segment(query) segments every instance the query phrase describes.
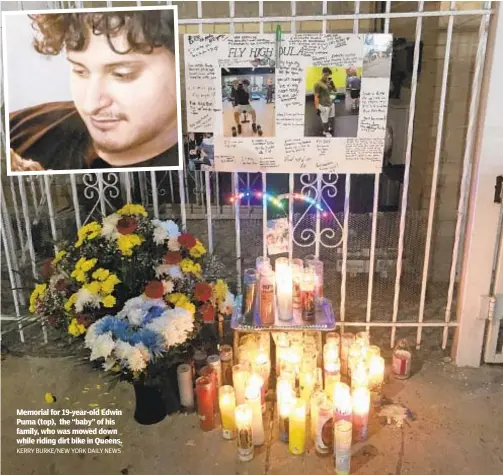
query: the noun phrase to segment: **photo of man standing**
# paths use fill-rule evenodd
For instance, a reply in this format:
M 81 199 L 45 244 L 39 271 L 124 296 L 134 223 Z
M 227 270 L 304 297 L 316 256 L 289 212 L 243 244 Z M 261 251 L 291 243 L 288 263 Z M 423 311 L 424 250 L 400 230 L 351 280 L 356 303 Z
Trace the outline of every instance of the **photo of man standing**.
M 48 57 L 64 54 L 68 62 L 72 101 L 48 102 L 9 112 L 11 163 L 10 172 L 54 170 L 94 170 L 116 168 L 144 167 L 155 168 L 162 167 L 181 168 L 183 162 L 180 158 L 178 143 L 179 138 L 178 121 L 179 98 L 177 92 L 177 40 L 174 10 L 168 9 L 91 12 L 67 12 L 28 15 L 36 34 L 32 44 L 37 52 Z M 16 48 L 13 30 L 4 47 Z M 15 78 L 9 75 L 9 91 L 13 92 Z
M 335 117 L 335 106 L 333 101 L 334 96 L 337 91 L 331 77 L 332 73 L 331 69 L 325 66 L 322 71 L 322 78 L 314 85 L 314 105 L 318 115 L 322 121 L 323 132 L 326 137 L 332 137 L 332 124 Z

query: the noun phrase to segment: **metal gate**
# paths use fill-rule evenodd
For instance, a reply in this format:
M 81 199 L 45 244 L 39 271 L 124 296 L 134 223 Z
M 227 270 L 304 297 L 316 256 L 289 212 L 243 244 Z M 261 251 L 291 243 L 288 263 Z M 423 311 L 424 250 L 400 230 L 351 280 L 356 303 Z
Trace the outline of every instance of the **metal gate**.
M 229 202 L 229 196 L 251 188 L 265 192 L 272 185 L 278 193 L 288 193 L 289 255 L 297 258 L 311 253 L 325 260 L 327 296 L 334 301 L 340 328 L 370 328 L 374 339 L 394 346 L 396 338 L 406 336 L 421 344 L 448 349 L 456 326 L 457 283 L 464 239 L 464 230 L 479 103 L 490 19 L 492 15 L 491 2 L 320 2 L 144 2 L 150 4 L 178 4 L 180 33 L 273 32 L 279 23 L 285 32 L 388 32 L 406 40 L 410 54 L 410 72 L 400 104 L 390 105 L 389 121 L 394 121 L 396 149 L 383 174 L 359 175 L 213 173 L 209 171 L 107 173 L 91 175 L 13 178 L 2 175 L 2 244 L 5 258 L 2 273 L 10 288 L 8 293 L 3 286 L 2 319 L 16 323 L 22 342 L 27 314 L 28 278 L 38 279 L 38 264 L 57 247 L 57 242 L 97 215 L 108 213 L 127 202 L 140 201 L 158 218 L 178 218 L 183 226 L 196 233 L 234 270 L 231 279 L 239 293 L 242 269 L 248 267 L 256 256 L 266 252 L 267 220 L 274 216 L 266 198 Z M 3 2 L 5 10 L 102 6 L 105 2 Z M 309 204 L 299 207 L 292 199 L 294 193 L 306 194 L 323 203 L 326 214 Z M 453 176 L 450 201 L 444 204 L 443 197 Z M 131 5 L 136 2 L 107 2 L 107 6 Z M 451 122 L 456 121 L 458 136 L 452 137 Z M 449 221 L 447 238 L 443 239 L 444 221 Z M 54 244 L 43 245 L 43 237 L 50 238 Z M 461 143 L 461 151 L 452 151 Z

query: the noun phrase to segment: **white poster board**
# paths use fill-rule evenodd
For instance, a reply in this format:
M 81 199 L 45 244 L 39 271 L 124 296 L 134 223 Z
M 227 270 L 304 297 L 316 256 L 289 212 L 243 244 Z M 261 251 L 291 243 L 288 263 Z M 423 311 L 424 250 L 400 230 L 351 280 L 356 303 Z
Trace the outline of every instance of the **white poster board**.
M 392 36 L 387 34 L 307 34 L 283 35 L 277 56 L 275 34 L 225 35 L 209 35 L 185 35 L 185 73 L 188 132 L 214 133 L 216 171 L 232 171 L 298 173 L 377 173 L 381 171 L 385 140 L 392 50 Z

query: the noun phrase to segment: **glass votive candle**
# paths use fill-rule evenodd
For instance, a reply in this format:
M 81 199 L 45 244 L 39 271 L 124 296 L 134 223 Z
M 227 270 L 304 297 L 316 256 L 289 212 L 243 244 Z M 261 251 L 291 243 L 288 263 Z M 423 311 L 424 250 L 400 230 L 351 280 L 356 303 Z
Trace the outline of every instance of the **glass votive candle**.
M 265 390 L 264 379 L 260 375 L 256 373 L 252 373 L 249 378 L 246 385 L 245 394 L 247 389 L 251 386 L 255 387 L 259 390 L 261 398 L 261 407 L 262 413 L 265 413 L 266 408 L 265 395 Z
M 304 400 L 297 397 L 290 413 L 289 424 L 289 449 L 292 454 L 297 455 L 305 453 L 306 439 L 306 404 Z
M 249 366 L 243 364 L 239 364 L 232 367 L 232 372 L 233 384 L 235 389 L 236 397 L 236 401 L 238 405 L 245 403 L 245 391 L 247 382 L 250 376 Z
M 252 413 L 252 435 L 253 445 L 258 446 L 262 445 L 265 441 L 264 427 L 263 422 L 261 406 L 261 402 L 260 389 L 257 385 L 248 385 L 246 389 L 245 394 L 246 403 L 250 405 Z
M 213 368 L 217 374 L 217 388 L 218 388 L 223 385 L 222 384 L 222 367 L 219 355 L 210 355 L 207 359 L 207 364 Z
M 240 461 L 245 462 L 252 460 L 254 455 L 254 449 L 252 433 L 252 408 L 247 404 L 237 405 L 235 412 L 235 417 L 237 432 L 237 438 L 238 456 Z
M 368 371 L 365 362 L 360 360 L 356 363 L 351 372 L 351 387 L 353 391 L 360 387 L 364 387 L 367 388 L 369 384 Z
M 253 313 L 257 291 L 257 273 L 256 269 L 250 268 L 244 270 L 243 287 L 243 314 L 245 315 Z
M 200 376 L 200 371 L 206 364 L 207 357 L 207 353 L 201 350 L 196 350 L 193 357 L 196 376 Z
M 348 376 L 349 371 L 348 368 L 348 362 L 349 350 L 351 346 L 355 340 L 355 334 L 348 332 L 342 334 L 341 339 L 341 345 L 340 349 L 341 355 L 341 372 L 344 376 Z
M 328 343 L 333 341 L 339 348 L 340 346 L 340 334 L 336 332 L 328 332 L 326 333 L 325 342 Z
M 184 409 L 189 410 L 193 409 L 194 405 L 194 398 L 193 379 L 192 368 L 190 364 L 180 364 L 177 368 L 177 376 L 179 391 L 181 405 Z
M 271 267 L 270 258 L 266 256 L 260 256 L 256 258 L 256 268 L 259 273 L 261 272 L 263 268 L 267 267 Z
M 351 421 L 341 420 L 335 423 L 334 432 L 334 451 L 335 471 L 336 475 L 350 475 L 351 457 L 352 435 L 352 425 Z
M 295 399 L 291 393 L 289 396 L 283 396 L 278 402 L 278 419 L 279 435 L 279 439 L 283 442 L 288 442 L 289 438 L 289 419 L 290 415 Z
M 374 406 L 379 406 L 381 401 L 381 396 L 382 386 L 384 378 L 385 366 L 385 362 L 382 357 L 377 355 L 373 355 L 370 361 L 368 378 L 369 380 L 369 389 L 371 393 L 371 401 Z
M 308 267 L 313 269 L 315 273 L 315 288 L 316 298 L 319 302 L 323 297 L 323 280 L 324 266 L 322 261 L 318 259 L 313 259 L 308 262 Z
M 264 382 L 264 390 L 267 395 L 269 384 L 269 380 L 271 369 L 271 363 L 269 357 L 264 352 L 260 352 L 255 359 L 254 364 L 253 362 L 252 368 L 253 372 L 261 376 Z
M 233 355 L 233 351 L 232 346 L 228 345 L 222 345 L 220 348 L 220 354 L 222 377 L 222 381 L 223 385 L 232 385 L 232 377 Z
M 315 305 L 316 301 L 315 286 L 316 283 L 314 269 L 308 268 L 304 270 L 301 282 L 301 289 L 302 311 L 302 320 L 306 322 L 313 322 L 315 319 L 316 306 Z
M 373 356 L 380 356 L 381 354 L 380 348 L 376 345 L 369 345 L 366 352 L 366 357 L 367 365 L 370 365 L 370 362 Z
M 292 300 L 293 308 L 298 310 L 302 308 L 301 289 L 301 282 L 304 268 L 303 263 L 301 259 L 292 259 Z
M 353 434 L 356 441 L 365 441 L 368 436 L 368 421 L 370 406 L 370 393 L 367 387 L 359 387 L 352 393 L 352 405 L 353 413 L 352 417 L 354 433 Z
M 361 361 L 365 361 L 363 358 L 362 351 L 362 347 L 357 343 L 353 343 L 355 344 L 352 344 L 349 350 L 348 359 L 348 374 L 351 378 L 352 372 L 357 363 Z
M 261 272 L 260 278 L 259 293 L 260 297 L 259 310 L 260 319 L 263 326 L 269 326 L 274 324 L 275 320 L 275 280 L 274 273 L 270 267 L 264 267 Z
M 221 417 L 223 438 L 230 440 L 235 438 L 236 434 L 235 413 L 236 403 L 234 387 L 230 386 L 221 386 L 219 389 L 219 404 Z
M 211 377 L 201 376 L 196 381 L 196 393 L 198 410 L 198 414 L 200 422 L 200 428 L 204 431 L 212 431 L 215 427 L 215 417 L 213 391 L 213 381 Z
M 370 337 L 368 332 L 366 331 L 360 331 L 362 332 L 357 332 L 355 336 L 355 342 L 360 344 L 363 346 L 368 347 L 370 344 Z
M 333 405 L 326 397 L 318 406 L 318 411 L 316 423 L 315 437 L 314 440 L 316 453 L 323 456 L 330 454 L 333 449 Z
M 203 367 L 200 372 L 201 376 L 206 376 L 212 379 L 213 404 L 214 412 L 218 412 L 219 408 L 218 407 L 218 378 L 217 373 L 213 367 L 208 365 Z
M 352 419 L 352 403 L 351 392 L 349 386 L 344 383 L 340 382 L 335 385 L 333 398 L 334 404 L 334 421 L 344 420 L 351 421 Z

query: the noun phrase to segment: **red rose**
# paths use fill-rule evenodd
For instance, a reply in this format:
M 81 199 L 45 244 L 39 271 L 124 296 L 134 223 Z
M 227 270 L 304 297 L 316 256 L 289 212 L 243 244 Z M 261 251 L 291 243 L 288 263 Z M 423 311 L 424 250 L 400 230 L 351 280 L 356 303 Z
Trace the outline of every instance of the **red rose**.
M 44 279 L 47 279 L 51 277 L 54 273 L 54 268 L 52 264 L 52 259 L 48 258 L 50 259 L 47 259 L 43 262 L 41 270 L 41 274 Z
M 176 251 L 169 251 L 164 254 L 164 255 L 163 259 L 165 264 L 167 264 L 174 265 L 179 263 L 182 259 L 182 257 L 180 253 Z
M 200 307 L 200 312 L 202 316 L 204 322 L 205 322 L 209 323 L 214 322 L 215 318 L 216 311 L 214 306 L 208 303 L 206 303 Z
M 188 233 L 183 233 L 178 237 L 178 241 L 181 246 L 186 248 L 189 249 L 193 248 L 196 244 L 197 242 L 195 238 L 192 234 Z
M 164 294 L 164 287 L 162 282 L 160 281 L 149 281 L 146 286 L 144 292 L 146 296 L 150 298 L 155 299 L 161 298 Z
M 132 217 L 124 216 L 118 221 L 117 225 L 117 229 L 119 233 L 124 235 L 128 234 L 132 234 L 136 229 L 137 225 L 137 221 Z
M 197 283 L 195 287 L 195 293 L 194 291 L 195 298 L 199 301 L 203 302 L 207 302 L 211 297 L 212 293 L 212 289 L 210 285 L 206 283 Z

